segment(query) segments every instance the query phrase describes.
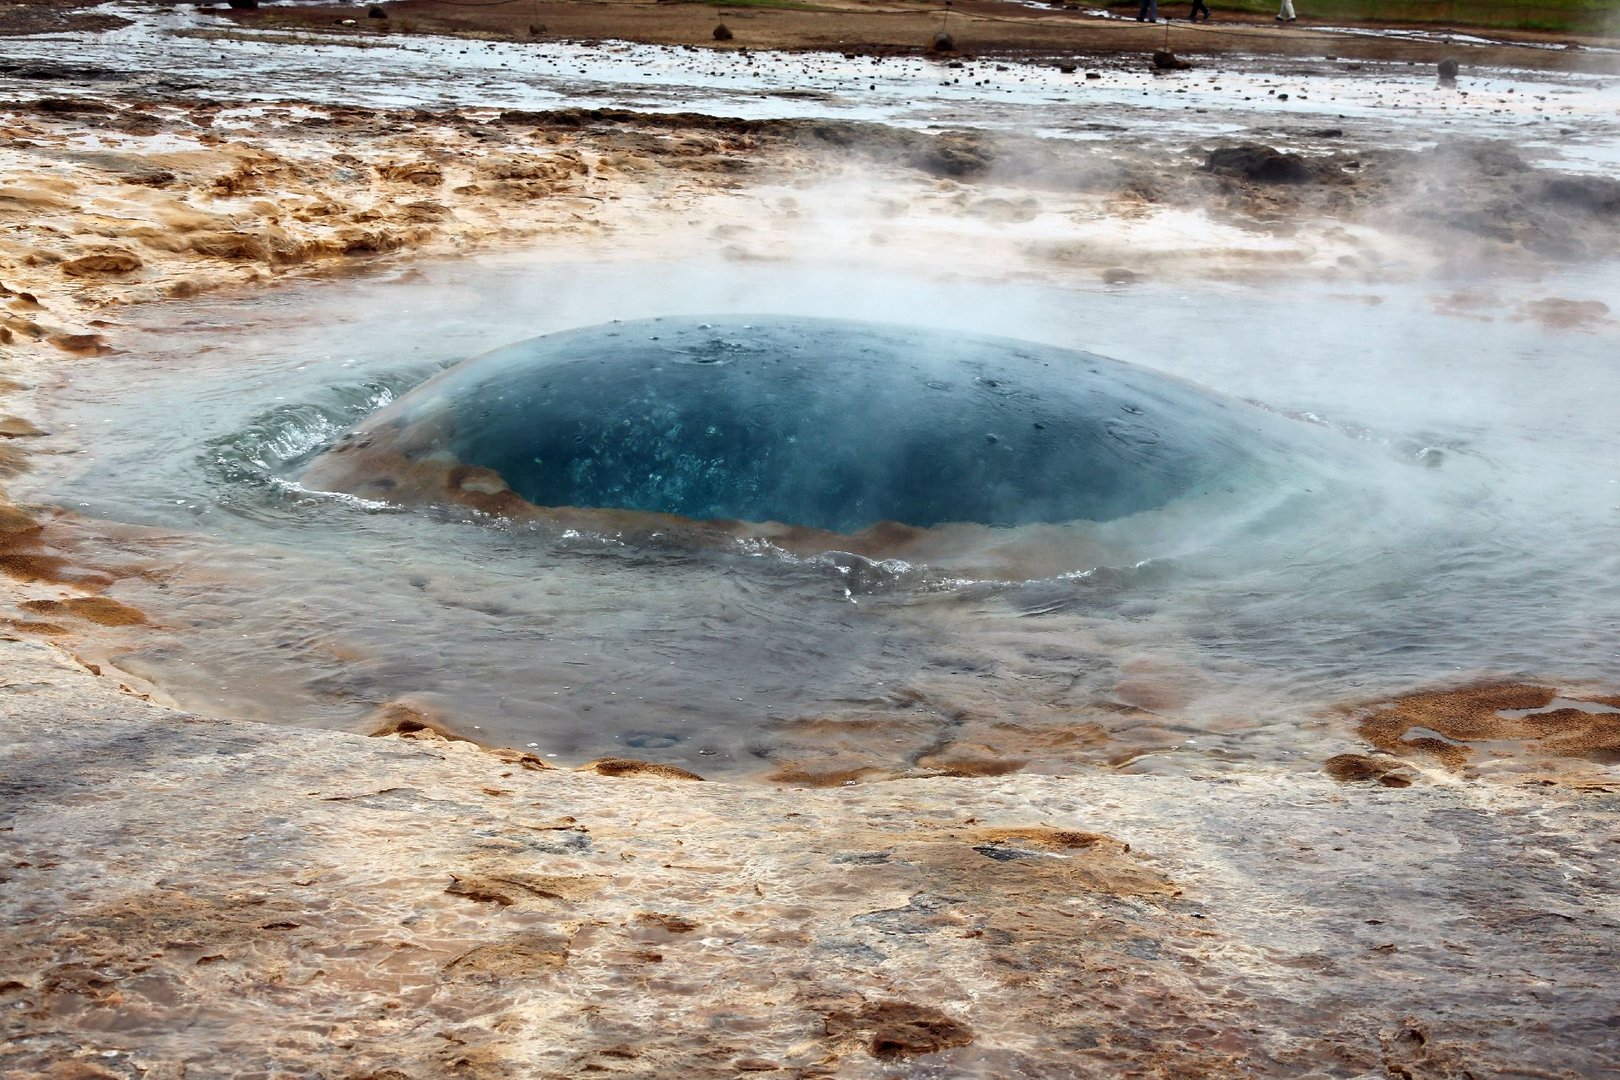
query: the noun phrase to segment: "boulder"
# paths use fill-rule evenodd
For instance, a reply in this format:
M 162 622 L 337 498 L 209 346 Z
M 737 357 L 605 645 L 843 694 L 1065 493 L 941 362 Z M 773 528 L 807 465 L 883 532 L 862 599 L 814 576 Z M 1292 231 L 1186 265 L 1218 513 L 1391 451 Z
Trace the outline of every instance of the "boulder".
M 1209 153 L 1204 170 L 1220 175 L 1271 184 L 1295 184 L 1308 183 L 1318 179 L 1312 166 L 1298 155 L 1280 152 L 1272 148 L 1256 144 L 1243 144 L 1236 146 L 1219 148 Z
M 60 263 L 62 273 L 77 277 L 89 277 L 103 275 L 117 275 L 131 272 L 142 267 L 142 260 L 132 252 L 118 248 L 109 248 Z
M 1566 174 L 1547 179 L 1542 184 L 1541 195 L 1546 200 L 1593 214 L 1608 215 L 1620 215 L 1620 182 L 1606 177 Z

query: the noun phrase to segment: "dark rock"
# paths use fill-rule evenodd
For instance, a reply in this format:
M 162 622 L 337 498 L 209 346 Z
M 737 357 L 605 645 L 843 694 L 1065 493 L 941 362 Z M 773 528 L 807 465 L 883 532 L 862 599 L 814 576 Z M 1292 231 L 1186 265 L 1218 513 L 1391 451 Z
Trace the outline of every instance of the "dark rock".
M 1205 170 L 1219 175 L 1272 184 L 1300 184 L 1314 182 L 1318 177 L 1311 165 L 1298 155 L 1280 152 L 1272 148 L 1256 144 L 1242 144 L 1237 146 L 1218 148 L 1210 153 L 1204 166 Z
M 121 181 L 131 185 L 153 187 L 166 187 L 176 182 L 177 178 L 176 174 L 170 171 L 146 167 L 120 176 Z
M 1330 777 L 1342 783 L 1375 782 L 1385 787 L 1402 788 L 1412 786 L 1413 772 L 1403 761 L 1390 757 L 1374 757 L 1358 754 L 1341 754 L 1330 758 L 1324 764 L 1323 769 Z
M 825 1019 L 825 1031 L 836 1039 L 864 1042 L 871 1056 L 884 1060 L 894 1060 L 970 1044 L 974 1038 L 973 1029 L 933 1007 L 900 1001 L 879 1001 L 866 1004 L 855 1012 L 842 1011 L 829 1014 Z
M 257 9 L 259 5 L 258 0 L 229 0 L 229 4 L 230 8 L 238 10 L 248 10 Z
M 950 34 L 942 31 L 933 37 L 929 50 L 936 53 L 953 53 L 957 51 L 954 39 Z
M 1455 82 L 1459 72 L 1459 64 L 1456 59 L 1447 57 L 1438 64 L 1438 74 L 1440 81 L 1447 83 Z
M 720 23 L 713 29 L 713 38 L 717 41 L 728 41 L 733 40 L 734 36 L 733 32 L 724 23 Z
M 1101 79 L 1102 77 L 1100 72 L 1092 71 L 1085 72 L 1085 78 L 1089 80 Z
M 1564 175 L 1547 179 L 1542 186 L 1542 197 L 1548 200 L 1591 213 L 1600 214 L 1620 214 L 1620 181 L 1603 177 L 1579 175 Z
M 907 164 L 931 175 L 956 179 L 981 175 L 988 172 L 994 160 L 994 151 L 986 139 L 976 133 L 956 132 L 942 135 L 915 149 L 907 158 Z
M 1074 73 L 1077 69 L 1077 65 L 1073 64 L 1059 64 L 1058 66 L 1061 73 L 1068 74 Z
M 99 101 L 83 99 L 53 98 L 39 98 L 32 103 L 31 108 L 36 112 L 63 115 L 90 114 L 110 114 L 116 112 L 113 107 Z
M 69 65 L 39 62 L 0 63 L 0 74 L 22 79 L 39 80 L 100 81 L 119 81 L 127 77 L 127 73 L 118 70 L 85 65 Z
M 1504 141 L 1482 140 L 1466 140 L 1438 145 L 1424 155 L 1449 173 L 1474 173 L 1489 177 L 1507 177 L 1528 172 L 1532 168 L 1513 145 Z
M 995 861 L 1002 862 L 1042 857 L 1040 853 L 990 844 L 975 846 L 973 850 L 985 857 Z
M 99 275 L 114 275 L 128 273 L 140 268 L 143 264 L 138 256 L 124 249 L 109 248 L 94 253 L 60 263 L 59 268 L 62 273 L 77 277 L 91 277 Z
M 1155 50 L 1152 55 L 1152 66 L 1158 70 L 1185 70 L 1192 67 L 1190 63 L 1177 57 L 1174 53 L 1166 50 Z
M 368 7 L 367 13 L 367 17 L 373 19 L 388 19 L 387 12 L 380 6 L 374 4 Z

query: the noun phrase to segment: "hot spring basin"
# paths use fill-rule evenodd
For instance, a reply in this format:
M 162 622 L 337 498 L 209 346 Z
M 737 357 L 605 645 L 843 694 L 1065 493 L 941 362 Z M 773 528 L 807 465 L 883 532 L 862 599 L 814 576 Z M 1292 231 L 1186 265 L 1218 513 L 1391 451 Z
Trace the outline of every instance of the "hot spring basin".
M 923 528 L 953 523 L 1005 526 L 1119 519 L 1193 496 L 1227 491 L 1306 453 L 1304 426 L 1163 374 L 1082 352 L 1006 339 L 845 320 L 772 317 L 682 318 L 622 322 L 546 335 L 474 358 L 446 370 L 366 420 L 306 467 L 303 485 L 393 502 L 453 502 L 504 515 L 532 514 L 540 508 L 582 508 L 672 516 L 694 522 L 772 522 L 844 535 L 889 522 Z

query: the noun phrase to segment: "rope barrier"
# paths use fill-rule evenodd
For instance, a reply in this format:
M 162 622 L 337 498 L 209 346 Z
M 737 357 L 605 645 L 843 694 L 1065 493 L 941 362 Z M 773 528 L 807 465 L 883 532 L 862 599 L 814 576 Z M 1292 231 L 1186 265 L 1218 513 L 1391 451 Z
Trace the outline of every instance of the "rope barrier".
M 482 8 L 504 6 L 516 3 L 532 2 L 532 0 L 433 0 L 438 4 L 443 6 L 473 8 Z

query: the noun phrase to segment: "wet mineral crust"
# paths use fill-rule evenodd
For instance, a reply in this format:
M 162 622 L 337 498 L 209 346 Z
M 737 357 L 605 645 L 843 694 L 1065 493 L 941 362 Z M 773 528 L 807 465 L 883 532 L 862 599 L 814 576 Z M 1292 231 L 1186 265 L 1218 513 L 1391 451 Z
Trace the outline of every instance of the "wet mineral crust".
M 1438 769 L 1401 788 L 1340 782 L 1321 772 L 1172 777 L 1110 773 L 912 780 L 815 790 L 659 778 L 655 771 L 538 769 L 467 743 L 275 728 L 182 715 L 119 693 L 46 645 L 6 642 L 0 837 L 0 1073 L 8 1077 L 325 1077 L 818 1076 L 1594 1076 L 1611 1064 L 1620 1001 L 1617 797 L 1598 790 L 1462 781 Z

